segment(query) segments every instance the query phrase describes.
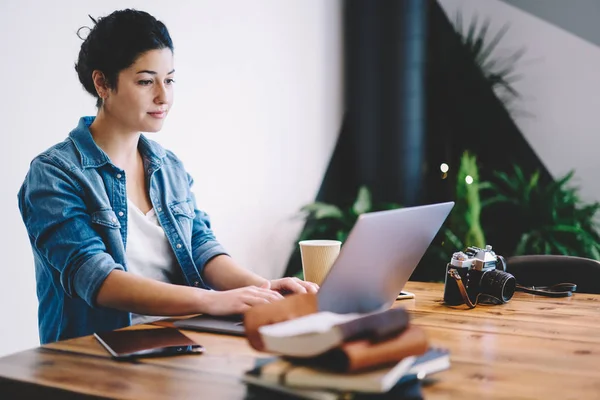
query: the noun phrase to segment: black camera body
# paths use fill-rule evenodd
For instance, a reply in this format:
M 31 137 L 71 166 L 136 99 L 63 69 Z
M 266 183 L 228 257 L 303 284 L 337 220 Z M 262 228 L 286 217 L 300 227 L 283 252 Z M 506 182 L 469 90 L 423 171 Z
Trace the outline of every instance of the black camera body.
M 446 275 L 444 291 L 444 303 L 448 305 L 459 305 L 467 303 L 471 308 L 480 301 L 494 304 L 500 304 L 508 302 L 514 294 L 516 287 L 516 281 L 513 275 L 506 272 L 506 265 L 503 257 L 495 254 L 490 245 L 486 245 L 485 249 L 474 247 L 469 247 L 463 252 L 455 252 L 446 268 Z

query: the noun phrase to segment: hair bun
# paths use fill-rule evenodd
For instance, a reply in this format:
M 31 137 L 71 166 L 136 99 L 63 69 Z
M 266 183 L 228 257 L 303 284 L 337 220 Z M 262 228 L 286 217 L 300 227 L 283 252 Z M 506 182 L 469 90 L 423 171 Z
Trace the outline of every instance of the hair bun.
M 85 41 L 88 36 L 91 32 L 92 30 L 93 29 L 87 26 L 82 26 L 77 30 L 76 34 L 78 37 L 80 39 Z M 82 30 L 84 30 L 87 29 L 87 33 L 84 38 L 84 36 L 81 33 Z

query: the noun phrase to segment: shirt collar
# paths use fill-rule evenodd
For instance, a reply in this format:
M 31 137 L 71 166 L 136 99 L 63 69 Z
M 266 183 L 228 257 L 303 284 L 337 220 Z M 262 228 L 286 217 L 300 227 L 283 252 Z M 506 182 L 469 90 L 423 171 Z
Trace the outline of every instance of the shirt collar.
M 71 131 L 69 135 L 80 155 L 81 163 L 83 168 L 97 168 L 103 165 L 111 162 L 108 156 L 94 141 L 89 128 L 95 119 L 93 116 L 85 116 L 80 118 L 79 122 L 76 128 Z M 143 156 L 149 159 L 153 164 L 160 165 L 162 160 L 166 155 L 164 149 L 157 144 L 149 140 L 144 135 L 140 135 L 139 149 Z

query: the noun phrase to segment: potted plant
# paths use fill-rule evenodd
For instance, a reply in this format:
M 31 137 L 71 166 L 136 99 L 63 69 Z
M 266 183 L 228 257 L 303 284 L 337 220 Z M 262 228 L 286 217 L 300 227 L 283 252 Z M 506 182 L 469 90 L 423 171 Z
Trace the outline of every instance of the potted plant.
M 306 224 L 297 241 L 316 239 L 334 239 L 344 242 L 355 223 L 359 215 L 367 212 L 399 208 L 402 206 L 397 203 L 374 203 L 372 197 L 370 189 L 365 185 L 361 185 L 358 190 L 356 197 L 350 206 L 345 207 L 323 202 L 314 202 L 303 206 L 300 211 L 299 217 L 305 220 Z M 299 250 L 297 247 L 292 257 L 299 258 Z M 298 271 L 295 276 L 302 277 L 302 271 Z
M 499 229 L 491 226 L 486 230 L 491 231 L 495 230 L 497 235 L 499 230 L 514 237 L 513 245 L 509 255 L 547 254 L 570 255 L 600 260 L 600 239 L 599 230 L 600 226 L 596 217 L 600 207 L 600 202 L 587 203 L 581 200 L 577 188 L 571 185 L 574 171 L 568 173 L 553 182 L 541 184 L 539 170 L 527 176 L 519 166 L 515 165 L 510 173 L 498 171 L 494 173 L 496 179 L 484 186 L 488 196 L 484 203 L 484 208 L 489 212 L 495 212 L 500 208 L 506 217 L 504 226 Z

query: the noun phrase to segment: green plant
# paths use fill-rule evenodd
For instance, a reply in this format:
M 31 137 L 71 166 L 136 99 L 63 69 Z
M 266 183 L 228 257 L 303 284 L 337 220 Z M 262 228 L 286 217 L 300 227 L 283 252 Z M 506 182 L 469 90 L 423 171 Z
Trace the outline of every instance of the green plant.
M 577 188 L 570 185 L 575 171 L 570 172 L 553 182 L 546 184 L 541 183 L 539 170 L 527 176 L 520 167 L 515 164 L 511 173 L 495 172 L 496 181 L 488 184 L 484 187 L 490 190 L 490 197 L 483 203 L 486 209 L 500 204 L 507 217 L 505 221 L 507 231 L 514 232 L 517 238 L 515 247 L 511 254 L 517 255 L 530 254 L 556 254 L 578 256 L 600 260 L 600 246 L 599 225 L 596 217 L 600 207 L 600 202 L 585 203 L 580 199 Z
M 486 243 L 484 232 L 481 223 L 482 204 L 480 197 L 480 189 L 479 172 L 476 156 L 466 151 L 461 155 L 460 164 L 455 179 L 455 205 L 447 220 L 442 227 L 438 236 L 424 257 L 423 265 L 435 265 L 436 270 L 426 275 L 434 277 L 440 275 L 443 271 L 438 267 L 448 262 L 454 252 L 462 250 L 469 246 L 485 247 Z
M 300 211 L 307 222 L 304 229 L 301 234 L 299 240 L 318 239 L 326 238 L 329 239 L 334 238 L 341 241 L 345 241 L 350 231 L 359 215 L 368 212 L 379 210 L 398 208 L 402 206 L 396 203 L 383 203 L 375 205 L 373 202 L 371 192 L 367 187 L 363 185 L 359 189 L 356 197 L 351 206 L 345 207 L 323 202 L 313 202 L 302 207 Z
M 350 206 L 345 206 L 322 202 L 314 202 L 303 206 L 300 211 L 300 217 L 305 219 L 306 223 L 304 228 L 300 235 L 298 240 L 323 239 L 336 239 L 344 242 L 357 219 L 359 215 L 368 212 L 389 209 L 400 208 L 401 205 L 394 203 L 374 203 L 371 192 L 366 185 L 360 186 L 356 197 Z M 303 275 L 302 269 L 293 274 L 302 279 Z M 299 248 L 296 246 L 293 257 L 299 258 Z
M 464 26 L 462 15 L 457 13 L 454 26 L 455 30 L 459 35 L 464 46 L 498 98 L 504 105 L 507 110 L 514 112 L 513 102 L 521 96 L 513 84 L 521 77 L 516 71 L 516 66 L 526 52 L 524 47 L 499 55 L 498 46 L 506 34 L 509 28 L 508 24 L 503 25 L 495 34 L 490 33 L 491 20 L 487 18 L 482 21 L 475 14 L 467 26 Z
M 455 231 L 463 241 L 463 248 L 466 245 L 471 246 L 484 247 L 486 243 L 485 238 L 480 219 L 481 213 L 480 189 L 479 174 L 476 156 L 472 155 L 466 150 L 462 156 L 457 176 L 456 191 L 456 205 L 452 217 Z

